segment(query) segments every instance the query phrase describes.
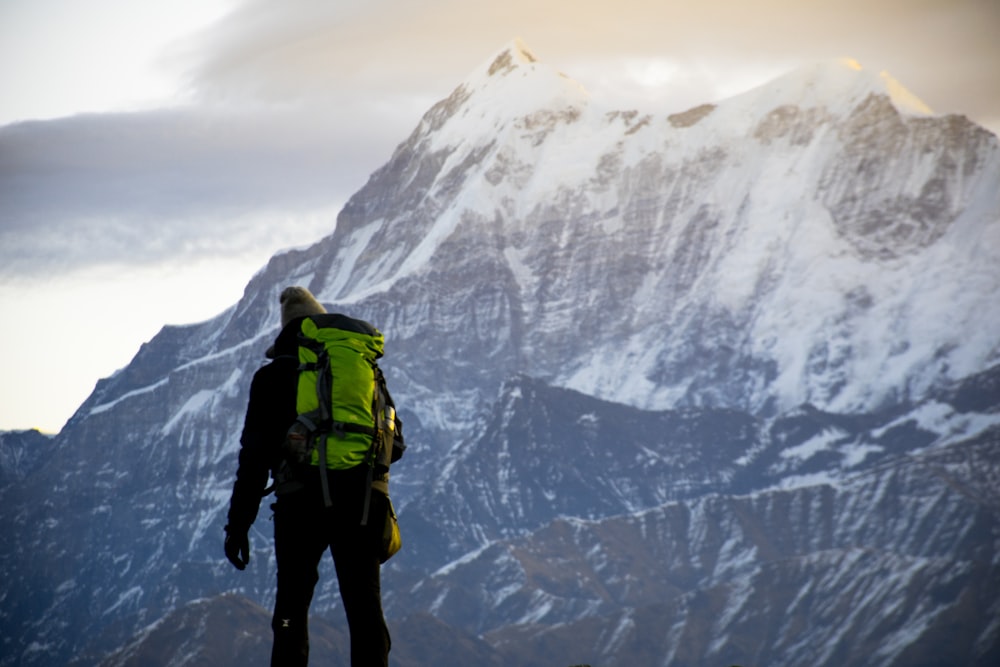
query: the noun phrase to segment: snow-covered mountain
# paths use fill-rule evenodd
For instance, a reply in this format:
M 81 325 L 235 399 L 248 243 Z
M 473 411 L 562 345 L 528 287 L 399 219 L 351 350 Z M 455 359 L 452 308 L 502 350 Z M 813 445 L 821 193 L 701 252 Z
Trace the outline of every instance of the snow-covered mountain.
M 269 607 L 274 585 L 266 507 L 251 536 L 255 551 L 248 572 L 236 574 L 221 556 L 221 540 L 249 381 L 278 327 L 277 295 L 286 284 L 305 284 L 329 307 L 372 321 L 387 335 L 385 370 L 405 421 L 410 449 L 392 476 L 406 546 L 384 571 L 389 620 L 423 652 L 393 654 L 423 664 L 712 664 L 989 664 L 1000 656 L 1000 513 L 1000 147 L 996 137 L 960 116 L 936 116 L 894 80 L 843 60 L 801 69 L 732 99 L 674 114 L 606 108 L 515 40 L 438 103 L 343 209 L 331 234 L 310 248 L 278 254 L 250 281 L 240 302 L 207 323 L 163 329 L 121 372 L 102 381 L 39 460 L 0 490 L 3 521 L 2 664 L 125 664 L 202 619 L 260 619 L 243 598 Z M 313 605 L 317 615 L 337 621 L 337 588 L 328 569 Z M 244 655 L 246 647 L 230 642 L 220 653 L 203 645 L 185 655 Z
M 409 353 L 408 323 L 428 298 L 445 334 L 485 319 L 491 325 L 454 351 L 509 359 L 535 376 L 600 397 L 647 408 L 705 405 L 781 410 L 806 402 L 836 410 L 855 410 L 924 394 L 938 381 L 960 378 L 998 360 L 995 332 L 1000 306 L 983 298 L 997 291 L 1000 243 L 996 137 L 961 118 L 927 118 L 895 107 L 900 87 L 839 61 L 800 71 L 718 106 L 665 117 L 605 110 L 590 102 L 582 89 L 514 46 L 433 109 L 410 138 L 347 206 L 338 222 L 337 274 L 317 276 L 314 283 L 331 303 L 357 303 L 376 293 L 388 302 L 378 314 L 399 330 L 396 345 Z M 391 302 L 396 293 L 412 297 L 413 282 L 434 287 L 440 295 Z M 975 266 L 960 284 L 941 272 Z M 530 113 L 509 100 L 539 99 Z M 411 378 L 433 389 L 435 372 Z M 467 280 L 485 269 L 493 281 Z

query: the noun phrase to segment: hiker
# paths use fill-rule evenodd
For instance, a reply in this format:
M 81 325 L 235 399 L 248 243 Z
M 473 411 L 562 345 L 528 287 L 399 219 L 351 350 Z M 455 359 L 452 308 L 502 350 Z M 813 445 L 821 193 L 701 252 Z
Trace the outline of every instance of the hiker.
M 225 539 L 225 556 L 239 571 L 247 568 L 250 552 L 248 530 L 256 518 L 270 472 L 275 476 L 277 501 L 273 506 L 275 551 L 277 564 L 277 590 L 272 621 L 273 637 L 271 665 L 285 667 L 308 664 L 308 611 L 319 576 L 317 567 L 328 547 L 332 555 L 349 628 L 352 667 L 386 666 L 391 643 L 381 604 L 380 563 L 386 556 L 382 551 L 387 516 L 396 518 L 387 495 L 387 480 L 373 485 L 370 458 L 355 465 L 350 453 L 339 458 L 339 470 L 325 458 L 338 456 L 326 450 L 326 434 L 321 438 L 324 467 L 318 464 L 315 452 L 305 463 L 288 463 L 286 434 L 297 419 L 297 396 L 308 383 L 299 383 L 300 365 L 299 348 L 306 319 L 340 318 L 377 334 L 378 356 L 381 352 L 381 334 L 367 323 L 337 315 L 321 315 L 327 312 L 305 287 L 287 287 L 280 295 L 282 329 L 266 356 L 272 360 L 255 373 L 251 385 Z M 373 436 L 355 436 L 361 448 L 368 448 Z M 395 421 L 401 439 L 401 423 Z M 376 367 L 373 361 L 362 368 Z

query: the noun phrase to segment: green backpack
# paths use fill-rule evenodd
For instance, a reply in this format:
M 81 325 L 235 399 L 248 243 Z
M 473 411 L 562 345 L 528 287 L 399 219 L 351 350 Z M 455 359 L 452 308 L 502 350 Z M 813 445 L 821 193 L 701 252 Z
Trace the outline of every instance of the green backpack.
M 308 465 L 337 470 L 349 469 L 363 464 L 368 466 L 368 479 L 362 524 L 366 523 L 372 487 L 388 496 L 389 466 L 403 455 L 405 448 L 401 422 L 377 361 L 383 354 L 383 335 L 369 323 L 340 314 L 328 313 L 302 318 L 298 339 L 299 370 L 296 403 L 298 416 L 285 437 L 283 454 L 292 467 Z M 279 480 L 278 491 L 282 493 L 301 486 L 290 479 L 286 472 L 284 480 Z M 324 502 L 328 508 L 332 505 L 326 474 L 320 474 Z

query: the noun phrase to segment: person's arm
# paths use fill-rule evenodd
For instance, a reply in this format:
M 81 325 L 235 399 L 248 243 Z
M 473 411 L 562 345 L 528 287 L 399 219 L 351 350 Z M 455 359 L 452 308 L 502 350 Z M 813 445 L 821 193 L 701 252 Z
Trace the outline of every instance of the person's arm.
M 284 425 L 280 411 L 282 402 L 276 392 L 281 389 L 279 368 L 273 363 L 260 369 L 253 378 L 244 425 L 240 440 L 239 462 L 230 503 L 226 528 L 225 551 L 227 557 L 237 569 L 244 570 L 249 560 L 249 543 L 248 532 L 258 513 L 263 492 L 267 485 L 274 449 L 284 433 Z

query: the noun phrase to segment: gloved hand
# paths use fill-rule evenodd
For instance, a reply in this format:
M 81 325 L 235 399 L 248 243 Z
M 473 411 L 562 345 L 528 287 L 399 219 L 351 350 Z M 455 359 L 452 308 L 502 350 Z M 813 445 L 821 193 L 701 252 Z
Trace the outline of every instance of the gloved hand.
M 249 540 L 247 531 L 241 531 L 231 532 L 227 525 L 224 547 L 226 557 L 233 565 L 237 569 L 241 571 L 245 569 L 250 559 Z

